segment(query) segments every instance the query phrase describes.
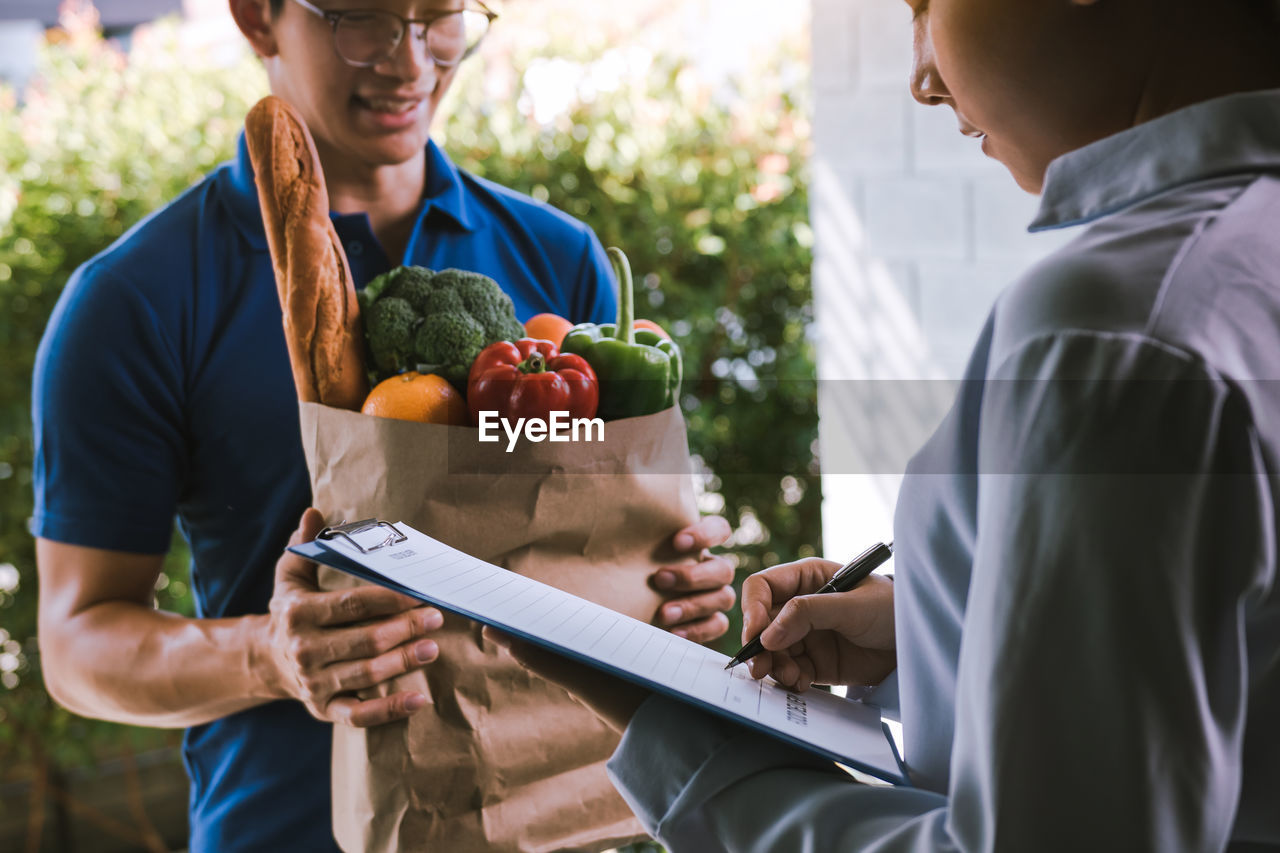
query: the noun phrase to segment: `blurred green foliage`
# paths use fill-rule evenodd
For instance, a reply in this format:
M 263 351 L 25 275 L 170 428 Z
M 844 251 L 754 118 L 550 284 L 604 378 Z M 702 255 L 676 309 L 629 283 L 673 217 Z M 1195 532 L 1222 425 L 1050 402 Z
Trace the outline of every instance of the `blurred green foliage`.
M 553 56 L 589 75 L 605 46 L 531 39 L 529 45 L 469 64 L 456 81 L 436 131 L 463 168 L 551 203 L 591 224 L 605 244 L 625 247 L 637 276 L 638 314 L 658 321 L 685 346 L 687 367 L 683 401 L 693 451 L 705 467 L 703 509 L 725 515 L 735 530 L 730 544 L 741 573 L 813 553 L 819 538 L 820 495 L 814 451 L 817 433 L 810 281 L 811 246 L 805 180 L 808 138 L 805 64 L 794 50 L 759 59 L 751 80 L 708 87 L 684 60 L 632 56 L 610 85 L 582 86 L 550 120 L 534 119 L 534 94 L 521 85 L 521 73 Z M 0 764 L 13 774 L 37 760 L 76 765 L 114 750 L 172 743 L 174 735 L 83 720 L 56 707 L 43 692 L 35 636 L 36 575 L 30 534 L 32 445 L 29 404 L 32 358 L 50 312 L 72 270 L 231 155 L 246 110 L 267 89 L 261 66 L 246 55 L 227 66 L 178 45 L 175 29 L 162 26 L 136 38 L 128 58 L 80 24 L 44 46 L 36 75 L 21 102 L 0 90 L 0 666 Z M 179 612 L 191 610 L 185 546 L 177 537 L 156 594 L 158 606 Z M 505 74 L 513 80 L 508 96 L 492 96 Z M 736 646 L 736 626 L 723 645 Z

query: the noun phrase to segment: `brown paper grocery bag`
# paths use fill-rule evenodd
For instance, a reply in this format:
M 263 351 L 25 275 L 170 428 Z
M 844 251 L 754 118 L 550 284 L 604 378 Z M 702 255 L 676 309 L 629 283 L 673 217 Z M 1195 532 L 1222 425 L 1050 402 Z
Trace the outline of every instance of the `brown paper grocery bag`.
M 390 420 L 305 402 L 300 404 L 303 440 L 316 504 L 330 524 L 373 517 L 406 523 L 464 552 L 650 622 L 662 599 L 648 587 L 647 577 L 675 555 L 669 551 L 672 534 L 697 519 L 684 423 L 677 409 L 605 424 L 603 442 L 521 443 L 507 453 L 507 440 L 481 445 L 476 429 Z M 502 651 L 482 641 L 478 625 L 446 613 L 444 628 L 432 636 L 440 645 L 440 658 L 425 670 L 396 680 L 395 689 L 415 689 L 428 697 L 428 706 L 407 721 L 366 730 L 335 726 L 333 760 L 334 831 L 346 851 L 517 851 L 604 850 L 645 836 L 642 829 L 606 777 L 604 765 L 618 737 L 561 689 L 531 676 Z M 337 589 L 359 583 L 346 575 L 322 568 L 322 586 Z

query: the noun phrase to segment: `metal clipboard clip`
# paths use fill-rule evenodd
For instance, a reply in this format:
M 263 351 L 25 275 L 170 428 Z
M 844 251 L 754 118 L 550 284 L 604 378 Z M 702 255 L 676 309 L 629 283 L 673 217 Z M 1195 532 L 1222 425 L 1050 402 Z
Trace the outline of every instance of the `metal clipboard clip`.
M 406 541 L 408 537 L 401 532 L 391 523 L 373 518 L 326 527 L 316 536 L 318 540 L 344 539 L 363 554 L 369 554 L 386 547 Z M 353 536 L 379 528 L 384 528 L 389 531 L 382 541 L 366 546 L 359 543 Z

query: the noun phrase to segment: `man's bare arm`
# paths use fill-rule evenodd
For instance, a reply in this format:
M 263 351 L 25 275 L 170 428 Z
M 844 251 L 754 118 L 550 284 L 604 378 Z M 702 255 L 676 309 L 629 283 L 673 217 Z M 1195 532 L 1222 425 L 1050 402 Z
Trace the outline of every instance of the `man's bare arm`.
M 40 586 L 38 630 L 45 683 L 54 699 L 77 714 L 131 724 L 160 727 L 182 727 L 203 723 L 286 694 L 272 680 L 264 663 L 254 651 L 265 644 L 268 616 L 260 615 L 221 619 L 190 619 L 153 609 L 153 595 L 164 557 L 94 549 L 41 539 L 36 541 Z
M 398 693 L 361 702 L 354 692 L 391 679 L 436 659 L 438 646 L 424 636 L 442 624 L 440 612 L 379 586 L 322 593 L 315 584 L 315 565 L 287 552 L 278 562 L 269 613 L 220 619 L 192 619 L 158 611 L 153 606 L 153 589 L 162 567 L 163 556 L 109 551 L 37 539 L 37 558 L 40 584 L 38 626 L 43 671 L 48 691 L 60 704 L 81 715 L 143 726 L 182 727 L 200 724 L 275 699 L 298 698 L 316 718 L 360 726 L 375 725 L 410 715 L 426 701 L 418 693 Z M 293 541 L 314 538 L 324 523 L 318 512 L 308 509 Z

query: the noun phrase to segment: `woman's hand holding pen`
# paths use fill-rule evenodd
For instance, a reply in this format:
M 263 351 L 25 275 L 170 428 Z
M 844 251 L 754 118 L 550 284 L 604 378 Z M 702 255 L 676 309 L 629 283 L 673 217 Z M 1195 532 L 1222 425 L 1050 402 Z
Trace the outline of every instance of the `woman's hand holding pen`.
M 769 675 L 783 685 L 800 693 L 814 683 L 851 686 L 876 685 L 896 667 L 892 581 L 873 574 L 849 592 L 815 594 L 840 568 L 842 564 L 814 558 L 776 566 L 748 577 L 742 588 L 743 638 L 744 644 L 759 635 L 766 650 L 747 662 L 752 676 L 757 679 Z

